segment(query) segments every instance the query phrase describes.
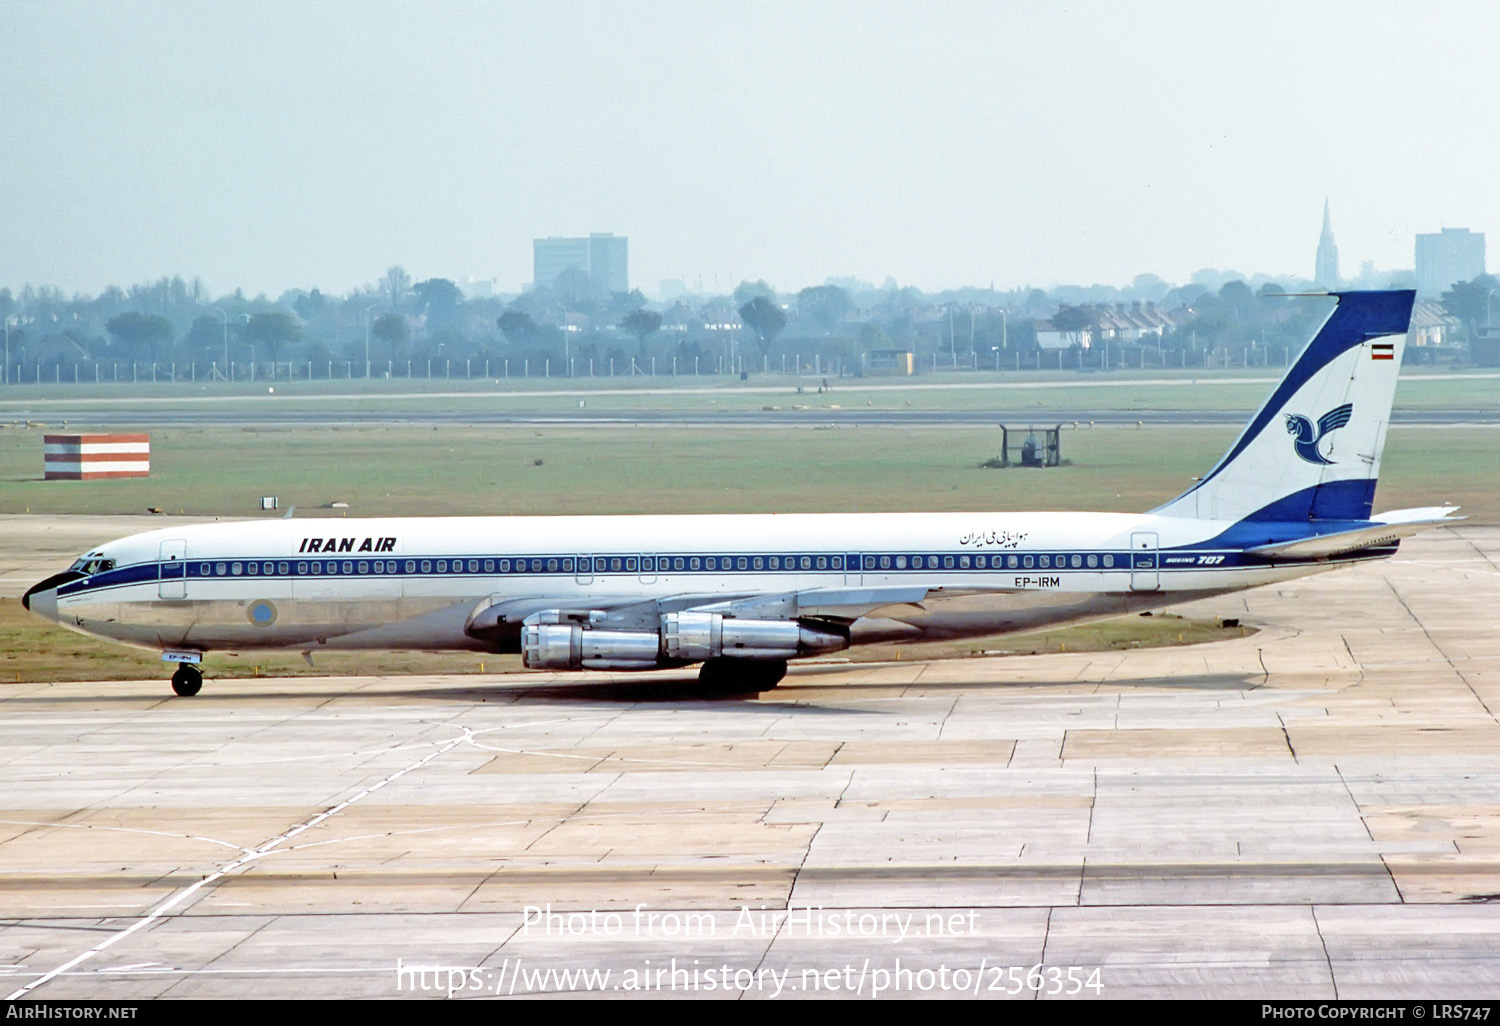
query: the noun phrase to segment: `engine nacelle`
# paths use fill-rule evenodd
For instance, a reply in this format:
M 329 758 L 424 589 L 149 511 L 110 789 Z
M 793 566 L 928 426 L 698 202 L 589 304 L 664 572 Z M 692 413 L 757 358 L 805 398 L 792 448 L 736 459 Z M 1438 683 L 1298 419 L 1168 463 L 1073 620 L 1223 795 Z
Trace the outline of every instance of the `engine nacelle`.
M 716 613 L 681 612 L 662 615 L 659 632 L 596 629 L 585 624 L 598 621 L 584 612 L 574 613 L 550 610 L 528 616 L 520 633 L 524 666 L 533 669 L 602 669 L 641 670 L 728 657 L 751 660 L 781 660 L 842 649 L 849 645 L 847 636 L 802 625 L 796 621 L 726 617 Z
M 661 624 L 662 653 L 668 660 L 694 662 L 725 657 L 752 659 L 779 660 L 842 649 L 848 646 L 848 638 L 840 634 L 809 628 L 795 621 L 732 618 L 715 613 L 682 612 L 662 615 Z
M 586 630 L 576 623 L 527 623 L 522 630 L 523 665 L 532 669 L 614 669 L 637 670 L 652 669 L 660 665 L 660 639 L 656 633 L 636 631 Z

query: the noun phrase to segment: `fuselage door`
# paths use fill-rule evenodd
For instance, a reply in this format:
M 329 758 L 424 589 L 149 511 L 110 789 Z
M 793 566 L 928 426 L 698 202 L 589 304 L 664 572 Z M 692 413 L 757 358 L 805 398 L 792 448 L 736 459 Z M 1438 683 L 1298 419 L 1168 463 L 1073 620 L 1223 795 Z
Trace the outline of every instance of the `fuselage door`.
M 844 584 L 849 585 L 858 585 L 862 583 L 862 568 L 861 553 L 846 553 L 844 557 Z
M 580 585 L 588 585 L 593 583 L 594 576 L 593 565 L 594 560 L 592 556 L 582 554 L 577 556 L 576 561 L 575 582 Z
M 1131 588 L 1135 591 L 1158 591 L 1160 586 L 1159 578 L 1158 535 L 1154 532 L 1137 532 L 1131 534 Z
M 642 554 L 639 558 L 639 583 L 644 585 L 655 584 L 657 577 L 657 557 L 650 554 Z
M 185 599 L 185 575 L 186 563 L 185 540 L 169 540 L 161 543 L 159 558 L 159 597 L 165 599 Z

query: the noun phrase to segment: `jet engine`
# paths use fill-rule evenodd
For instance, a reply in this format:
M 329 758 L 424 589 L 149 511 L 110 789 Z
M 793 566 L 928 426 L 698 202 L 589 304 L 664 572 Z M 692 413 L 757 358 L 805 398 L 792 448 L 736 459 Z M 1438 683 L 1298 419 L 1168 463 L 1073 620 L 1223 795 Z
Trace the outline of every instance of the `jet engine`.
M 783 660 L 805 655 L 833 651 L 848 647 L 848 635 L 809 627 L 792 620 L 742 619 L 715 613 L 681 612 L 663 615 L 661 622 L 662 650 L 667 659 L 694 662 L 724 657 L 771 660 Z
M 545 611 L 526 618 L 521 637 L 524 666 L 533 669 L 597 669 L 642 670 L 725 658 L 776 661 L 848 647 L 848 635 L 787 620 L 741 619 L 714 613 L 679 612 L 662 615 L 658 631 L 600 629 L 557 611 Z

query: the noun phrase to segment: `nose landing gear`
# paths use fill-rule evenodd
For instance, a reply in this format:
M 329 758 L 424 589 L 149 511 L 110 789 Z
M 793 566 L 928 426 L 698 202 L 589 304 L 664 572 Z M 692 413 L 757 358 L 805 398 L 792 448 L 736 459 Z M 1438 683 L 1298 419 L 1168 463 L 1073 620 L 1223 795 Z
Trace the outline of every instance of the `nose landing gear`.
M 177 695 L 186 697 L 195 695 L 202 689 L 203 679 L 201 671 L 193 664 L 184 662 L 179 664 L 178 668 L 171 677 L 171 685 L 173 690 Z

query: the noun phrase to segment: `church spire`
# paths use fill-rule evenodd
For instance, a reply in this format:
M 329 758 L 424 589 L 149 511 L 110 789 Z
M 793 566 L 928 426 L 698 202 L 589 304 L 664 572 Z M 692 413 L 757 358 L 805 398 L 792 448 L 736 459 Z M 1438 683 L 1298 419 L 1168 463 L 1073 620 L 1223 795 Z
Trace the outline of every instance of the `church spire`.
M 1330 290 L 1338 288 L 1338 254 L 1332 231 L 1330 209 L 1328 200 L 1325 196 L 1325 205 L 1322 230 L 1317 248 L 1314 280 L 1316 285 L 1321 288 Z

